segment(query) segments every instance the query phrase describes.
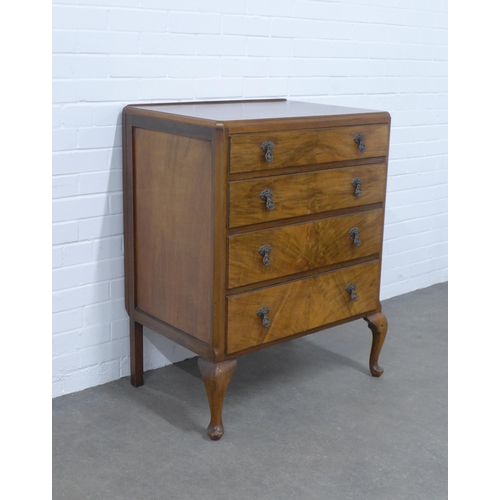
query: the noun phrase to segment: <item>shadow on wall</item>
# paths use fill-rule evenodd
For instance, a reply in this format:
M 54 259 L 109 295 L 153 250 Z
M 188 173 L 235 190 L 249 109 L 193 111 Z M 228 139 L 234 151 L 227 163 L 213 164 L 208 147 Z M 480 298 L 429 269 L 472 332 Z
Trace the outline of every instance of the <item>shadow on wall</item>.
M 117 116 L 115 136 L 109 158 L 109 169 L 107 173 L 107 205 L 105 211 L 105 216 L 100 219 L 101 226 L 94 236 L 94 268 L 93 283 L 108 283 L 108 300 L 90 307 L 84 313 L 85 326 L 92 330 L 95 344 L 93 358 L 86 360 L 87 365 L 97 367 L 95 375 L 98 379 L 95 385 L 130 375 L 129 318 L 125 308 L 124 277 L 123 195 L 122 170 L 122 140 L 121 111 Z M 144 371 L 164 366 L 195 356 L 193 352 L 144 327 Z

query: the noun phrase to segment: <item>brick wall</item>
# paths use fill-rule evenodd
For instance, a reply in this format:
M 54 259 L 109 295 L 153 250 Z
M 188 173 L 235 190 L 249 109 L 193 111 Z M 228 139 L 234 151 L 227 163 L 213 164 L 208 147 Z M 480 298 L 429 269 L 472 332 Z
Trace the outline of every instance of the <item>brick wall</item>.
M 121 108 L 127 103 L 202 99 L 276 97 L 385 110 L 392 114 L 392 125 L 381 298 L 391 297 L 447 280 L 447 2 L 442 0 L 347 0 L 327 1 L 273 0 L 53 0 L 53 396 L 71 393 L 128 375 L 128 319 L 124 308 L 121 170 Z M 146 329 L 145 369 L 151 369 L 189 357 L 193 354 Z

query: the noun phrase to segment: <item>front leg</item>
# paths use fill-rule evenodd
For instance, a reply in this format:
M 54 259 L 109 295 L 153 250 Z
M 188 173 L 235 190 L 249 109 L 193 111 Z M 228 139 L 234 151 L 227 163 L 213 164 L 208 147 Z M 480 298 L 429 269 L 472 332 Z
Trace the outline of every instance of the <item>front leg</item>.
M 380 312 L 364 318 L 373 334 L 373 339 L 369 363 L 371 374 L 375 377 L 380 377 L 385 370 L 378 365 L 378 358 L 386 336 L 388 324 L 386 317 L 382 312 Z
M 222 422 L 222 410 L 226 391 L 237 364 L 237 359 L 217 363 L 213 363 L 199 356 L 198 364 L 205 386 L 209 403 L 211 416 L 210 424 L 207 428 L 207 434 L 213 440 L 217 440 L 221 438 L 224 433 L 224 428 Z

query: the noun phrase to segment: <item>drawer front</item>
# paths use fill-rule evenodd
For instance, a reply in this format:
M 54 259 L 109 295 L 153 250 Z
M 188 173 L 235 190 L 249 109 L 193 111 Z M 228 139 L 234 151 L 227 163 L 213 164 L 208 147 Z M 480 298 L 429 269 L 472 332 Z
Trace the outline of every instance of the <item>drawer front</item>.
M 382 125 L 364 125 L 311 130 L 291 131 L 232 135 L 230 141 L 230 172 L 234 173 L 254 171 L 294 166 L 312 165 L 344 160 L 386 156 L 388 145 L 389 127 L 386 123 Z M 358 134 L 362 134 L 364 140 L 360 141 Z
M 373 261 L 368 263 L 350 267 L 281 285 L 274 286 L 233 296 L 228 298 L 227 353 L 229 354 L 280 339 L 357 315 L 364 314 L 374 310 L 378 307 L 379 299 L 380 261 Z M 356 287 L 357 301 L 352 300 L 351 295 L 346 289 L 352 282 Z M 266 306 L 269 311 L 265 317 L 258 317 L 257 312 Z M 263 326 L 266 318 L 271 321 L 269 327 Z
M 383 221 L 383 209 L 377 209 L 372 211 L 309 222 L 228 237 L 228 287 L 232 288 L 297 273 L 375 254 L 381 252 Z
M 273 176 L 251 180 L 229 182 L 229 227 L 235 227 L 340 209 L 359 206 L 383 201 L 385 196 L 386 164 L 377 164 L 358 167 L 351 167 L 280 176 Z M 360 191 L 356 188 L 355 179 L 361 180 Z

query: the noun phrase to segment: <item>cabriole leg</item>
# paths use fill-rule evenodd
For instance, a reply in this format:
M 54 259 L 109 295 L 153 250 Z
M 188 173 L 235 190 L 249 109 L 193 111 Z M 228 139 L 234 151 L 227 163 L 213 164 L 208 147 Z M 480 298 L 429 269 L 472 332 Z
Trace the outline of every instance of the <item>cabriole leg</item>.
M 130 352 L 131 374 L 131 383 L 134 387 L 138 387 L 144 385 L 143 374 L 143 325 L 130 318 Z
M 378 365 L 378 358 L 386 336 L 388 324 L 387 319 L 383 313 L 380 312 L 364 318 L 373 334 L 373 339 L 369 363 L 371 374 L 375 377 L 381 376 L 384 371 L 384 369 Z
M 230 360 L 217 363 L 213 363 L 199 356 L 198 364 L 206 390 L 210 408 L 211 419 L 207 431 L 208 436 L 213 440 L 217 440 L 221 438 L 224 433 L 224 429 L 222 421 L 222 410 L 226 391 L 237 364 L 237 360 Z

